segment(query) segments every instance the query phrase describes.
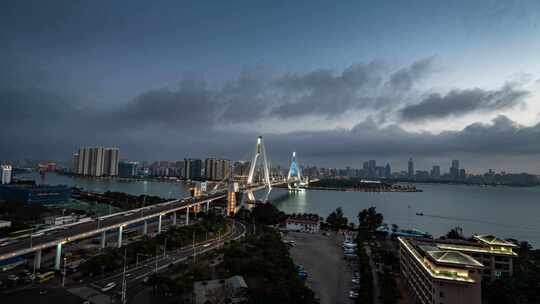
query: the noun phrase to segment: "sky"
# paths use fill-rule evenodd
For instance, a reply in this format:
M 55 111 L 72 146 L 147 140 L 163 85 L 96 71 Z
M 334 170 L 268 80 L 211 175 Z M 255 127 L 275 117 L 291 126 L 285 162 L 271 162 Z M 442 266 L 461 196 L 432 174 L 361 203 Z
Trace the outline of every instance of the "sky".
M 44 1 L 7 0 L 0 2 L 0 159 L 11 160 L 22 158 L 68 160 L 79 146 L 101 145 L 121 147 L 121 158 L 132 160 L 174 160 L 192 157 L 250 158 L 257 135 L 263 135 L 271 162 L 285 164 L 294 150 L 302 164 L 332 167 L 361 167 L 363 161 L 374 158 L 380 163 L 390 162 L 394 170 L 405 170 L 409 157 L 414 158 L 417 169 L 428 169 L 433 165 L 441 165 L 443 172 L 455 158 L 472 173 L 490 169 L 540 174 L 540 2 L 533 0 L 423 1 L 96 1 Z

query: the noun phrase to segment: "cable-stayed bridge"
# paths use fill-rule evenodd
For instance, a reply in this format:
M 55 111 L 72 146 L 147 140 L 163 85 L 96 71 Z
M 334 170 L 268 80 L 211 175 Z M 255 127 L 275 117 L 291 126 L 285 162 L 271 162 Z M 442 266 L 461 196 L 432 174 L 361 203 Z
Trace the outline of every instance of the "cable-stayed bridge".
M 308 184 L 303 178 L 294 151 L 290 164 L 288 176 L 284 177 L 272 173 L 262 137 L 258 137 L 250 165 L 249 174 L 245 181 L 235 181 L 232 176 L 218 184 L 208 192 L 206 185 L 201 183 L 195 187 L 192 197 L 177 199 L 154 205 L 94 218 L 88 221 L 60 226 L 45 232 L 31 232 L 28 238 L 2 244 L 0 248 L 0 261 L 11 258 L 34 254 L 34 269 L 41 268 L 42 251 L 51 248 L 55 248 L 54 268 L 59 270 L 61 265 L 63 248 L 66 244 L 92 238 L 101 238 L 101 248 L 105 248 L 108 234 L 114 233 L 117 237 L 116 246 L 121 247 L 123 243 L 123 233 L 129 226 L 138 225 L 143 226 L 143 234 L 147 235 L 149 223 L 157 223 L 157 234 L 161 233 L 164 219 L 169 221 L 173 226 L 177 224 L 178 215 L 184 216 L 185 224 L 189 224 L 191 214 L 199 212 L 203 209 L 209 210 L 210 204 L 218 200 L 227 199 L 227 215 L 234 215 L 242 204 L 254 202 L 254 192 L 266 189 L 265 202 L 273 187 L 286 185 L 290 189 L 294 191 Z

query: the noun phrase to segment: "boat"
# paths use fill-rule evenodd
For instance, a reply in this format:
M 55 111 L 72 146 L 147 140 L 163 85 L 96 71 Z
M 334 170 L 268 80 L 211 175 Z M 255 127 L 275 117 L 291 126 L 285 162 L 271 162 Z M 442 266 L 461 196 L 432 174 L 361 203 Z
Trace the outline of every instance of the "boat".
M 416 215 L 419 216 L 423 216 L 424 215 L 423 212 L 417 212 Z

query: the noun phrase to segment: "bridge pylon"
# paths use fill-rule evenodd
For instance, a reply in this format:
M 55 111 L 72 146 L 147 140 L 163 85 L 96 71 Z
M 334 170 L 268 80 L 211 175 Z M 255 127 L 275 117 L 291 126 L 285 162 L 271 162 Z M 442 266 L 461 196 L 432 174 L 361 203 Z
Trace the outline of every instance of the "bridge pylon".
M 255 175 L 258 165 L 260 165 L 263 176 L 262 177 L 262 181 L 264 185 L 268 188 L 268 192 L 266 195 L 267 199 L 272 188 L 270 177 L 270 172 L 269 163 L 266 152 L 262 136 L 258 136 L 253 157 L 251 161 L 250 166 L 248 178 L 246 183 L 247 187 L 252 186 L 257 182 L 259 182 L 255 180 Z M 247 191 L 242 197 L 242 204 L 246 201 L 253 202 L 256 200 L 252 191 Z
M 303 177 L 302 176 L 301 169 L 298 163 L 296 156 L 296 152 L 292 152 L 292 155 L 290 163 L 289 170 L 287 178 L 287 185 L 289 189 L 289 190 L 298 191 L 300 188 L 300 186 L 304 185 Z

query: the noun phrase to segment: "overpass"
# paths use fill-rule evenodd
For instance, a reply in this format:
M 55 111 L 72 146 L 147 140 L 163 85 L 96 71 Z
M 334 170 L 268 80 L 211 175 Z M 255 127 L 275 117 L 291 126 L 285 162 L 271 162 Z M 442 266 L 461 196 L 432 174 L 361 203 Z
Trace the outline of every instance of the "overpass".
M 268 188 L 267 198 L 272 186 L 278 186 L 290 183 L 290 178 L 271 178 L 268 162 L 261 137 L 259 136 L 250 169 L 249 177 L 246 183 L 240 186 L 230 178 L 227 187 L 223 189 L 214 189 L 206 193 L 201 188 L 201 184 L 194 192 L 194 197 L 172 200 L 162 203 L 100 217 L 87 221 L 59 226 L 46 232 L 31 233 L 29 237 L 0 247 L 0 260 L 31 254 L 35 253 L 34 265 L 37 270 L 41 267 L 42 250 L 56 247 L 54 265 L 55 269 L 60 270 L 63 245 L 76 241 L 101 235 L 101 249 L 106 246 L 106 236 L 108 231 L 117 230 L 117 246 L 121 248 L 124 227 L 134 224 L 143 224 L 143 233 L 147 235 L 148 222 L 157 220 L 157 233 L 161 233 L 163 218 L 169 216 L 173 226 L 177 224 L 177 213 L 185 213 L 186 224 L 189 224 L 190 209 L 192 213 L 199 212 L 204 205 L 207 211 L 211 202 L 221 199 L 227 199 L 227 215 L 233 215 L 238 209 L 237 195 L 246 193 L 250 200 L 254 201 L 253 192 Z M 262 157 L 263 173 L 262 182 L 255 182 L 254 179 L 257 162 Z

